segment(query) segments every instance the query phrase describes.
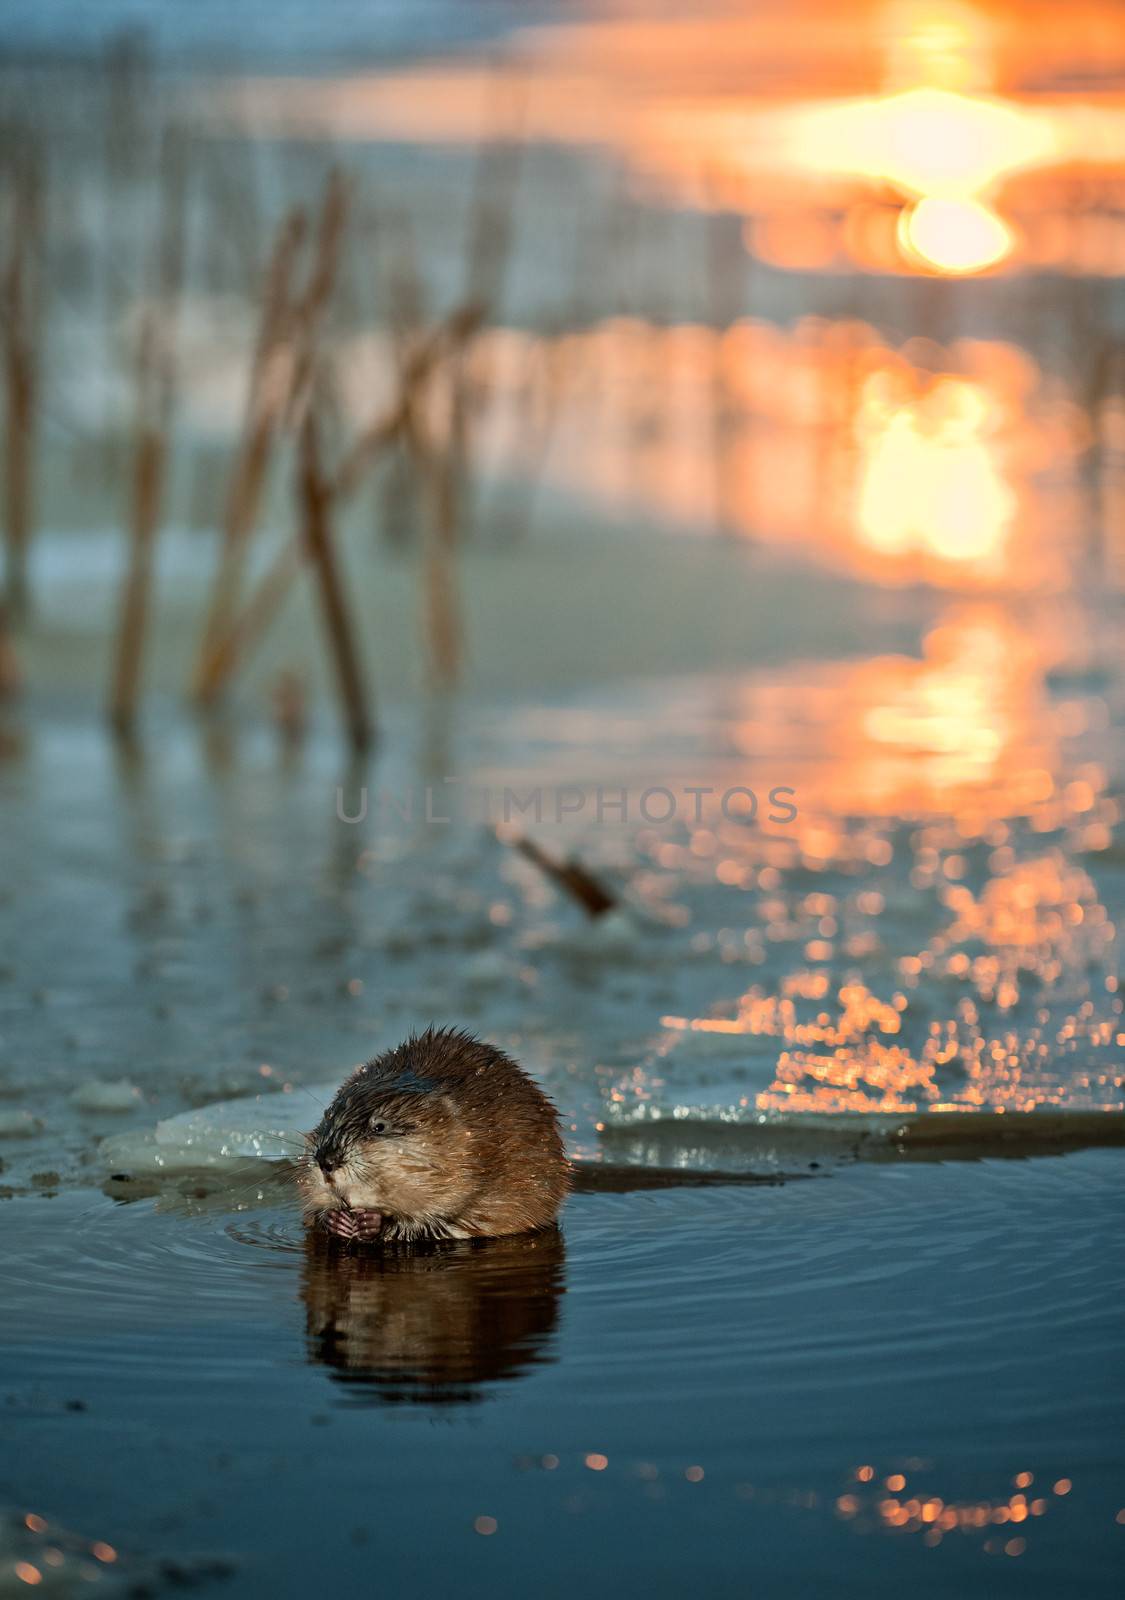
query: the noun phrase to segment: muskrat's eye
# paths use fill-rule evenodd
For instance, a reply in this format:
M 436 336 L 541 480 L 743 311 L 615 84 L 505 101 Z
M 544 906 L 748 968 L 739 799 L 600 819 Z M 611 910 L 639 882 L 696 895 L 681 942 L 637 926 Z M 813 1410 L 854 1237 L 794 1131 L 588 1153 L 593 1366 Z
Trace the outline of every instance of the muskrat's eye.
M 374 1120 L 370 1126 L 370 1131 L 374 1134 L 383 1134 L 386 1130 L 386 1123 L 381 1120 Z

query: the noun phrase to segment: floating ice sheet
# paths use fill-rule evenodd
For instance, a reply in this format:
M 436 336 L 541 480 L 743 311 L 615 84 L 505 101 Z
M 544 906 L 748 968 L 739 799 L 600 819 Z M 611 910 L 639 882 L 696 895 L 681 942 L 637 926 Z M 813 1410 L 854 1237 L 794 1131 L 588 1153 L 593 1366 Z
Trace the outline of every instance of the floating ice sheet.
M 311 1086 L 307 1092 L 273 1092 L 217 1102 L 158 1122 L 154 1129 L 123 1133 L 103 1140 L 99 1154 L 106 1170 L 156 1174 L 240 1166 L 250 1161 L 276 1162 L 292 1158 L 299 1149 L 302 1135 L 318 1120 L 318 1107 L 327 1103 L 338 1087 L 337 1081 Z

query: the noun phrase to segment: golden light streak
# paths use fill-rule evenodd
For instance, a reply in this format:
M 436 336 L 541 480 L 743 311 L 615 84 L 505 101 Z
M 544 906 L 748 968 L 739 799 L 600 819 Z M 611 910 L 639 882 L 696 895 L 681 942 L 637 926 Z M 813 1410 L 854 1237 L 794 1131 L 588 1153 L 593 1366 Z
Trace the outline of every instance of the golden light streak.
M 1040 112 L 990 97 L 978 97 L 922 86 L 893 95 L 792 108 L 782 139 L 782 150 L 792 164 L 818 172 L 867 177 L 888 182 L 908 195 L 964 198 L 980 194 L 1011 174 L 1046 164 L 1057 153 L 1059 141 L 1051 120 Z

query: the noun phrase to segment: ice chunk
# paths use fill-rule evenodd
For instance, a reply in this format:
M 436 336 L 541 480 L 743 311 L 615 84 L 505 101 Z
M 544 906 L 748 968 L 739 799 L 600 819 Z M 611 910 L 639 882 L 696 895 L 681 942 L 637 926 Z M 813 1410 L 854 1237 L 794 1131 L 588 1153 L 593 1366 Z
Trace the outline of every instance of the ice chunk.
M 214 1103 L 158 1122 L 152 1131 L 120 1134 L 103 1140 L 98 1153 L 104 1167 L 113 1171 L 164 1173 L 243 1165 L 248 1161 L 274 1162 L 293 1158 L 302 1149 L 302 1136 L 319 1118 L 319 1107 L 327 1104 L 339 1085 L 334 1081 L 309 1088 L 308 1092 L 268 1093 Z
M 42 1120 L 25 1110 L 0 1110 L 0 1137 L 27 1137 L 41 1131 L 44 1125 Z
M 108 1113 L 126 1112 L 135 1108 L 141 1099 L 141 1090 L 126 1079 L 114 1080 L 89 1080 L 78 1087 L 70 1096 L 71 1102 L 81 1110 Z

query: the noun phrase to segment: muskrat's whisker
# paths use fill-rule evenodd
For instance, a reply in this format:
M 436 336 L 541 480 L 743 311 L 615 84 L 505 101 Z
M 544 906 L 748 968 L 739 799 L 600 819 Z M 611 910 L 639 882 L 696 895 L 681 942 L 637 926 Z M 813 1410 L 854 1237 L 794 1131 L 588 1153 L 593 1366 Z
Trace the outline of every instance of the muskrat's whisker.
M 319 1110 L 323 1111 L 325 1108 L 325 1103 L 317 1098 L 307 1086 L 297 1083 L 293 1083 L 292 1088 L 298 1090 L 308 1096 L 308 1097 Z

